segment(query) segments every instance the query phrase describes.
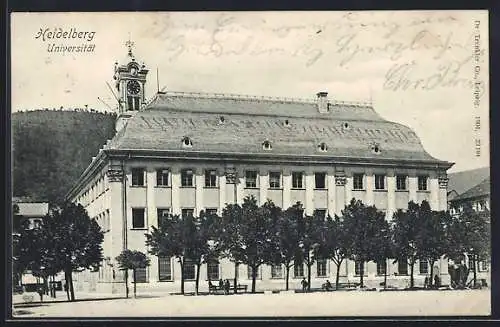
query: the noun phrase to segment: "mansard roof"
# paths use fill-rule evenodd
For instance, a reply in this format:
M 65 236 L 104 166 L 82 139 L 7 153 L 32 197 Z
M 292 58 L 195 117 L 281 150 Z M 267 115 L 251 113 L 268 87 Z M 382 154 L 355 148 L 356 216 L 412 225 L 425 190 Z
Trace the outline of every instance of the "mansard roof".
M 367 159 L 410 160 L 449 164 L 434 158 L 425 151 L 417 135 L 408 127 L 385 120 L 378 115 L 370 104 L 329 101 L 327 113 L 319 113 L 316 100 L 305 100 L 209 94 L 168 92 L 157 94 L 144 110 L 135 113 L 124 128 L 118 132 L 105 148 L 107 150 L 133 150 L 170 151 L 190 153 L 276 155 L 281 155 L 298 157 L 335 158 L 341 157 Z M 186 146 L 183 142 L 186 138 L 191 141 L 192 146 Z M 267 141 L 270 147 L 262 146 Z M 322 143 L 327 146 L 321 148 Z

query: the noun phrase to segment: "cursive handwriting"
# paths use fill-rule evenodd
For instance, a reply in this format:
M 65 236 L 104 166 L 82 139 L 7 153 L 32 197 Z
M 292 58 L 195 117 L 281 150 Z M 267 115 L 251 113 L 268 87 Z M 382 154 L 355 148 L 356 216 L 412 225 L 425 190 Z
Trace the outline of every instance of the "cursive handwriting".
M 469 56 L 463 60 L 456 60 L 440 63 L 435 71 L 430 74 L 419 77 L 419 64 L 415 61 L 394 64 L 386 73 L 383 88 L 387 90 L 397 91 L 416 90 L 432 90 L 438 88 L 454 88 L 458 87 L 465 88 L 473 88 L 475 84 L 472 78 L 465 78 L 461 76 L 461 72 L 465 69 L 467 74 L 472 56 Z M 482 85 L 481 95 L 485 92 L 484 85 Z

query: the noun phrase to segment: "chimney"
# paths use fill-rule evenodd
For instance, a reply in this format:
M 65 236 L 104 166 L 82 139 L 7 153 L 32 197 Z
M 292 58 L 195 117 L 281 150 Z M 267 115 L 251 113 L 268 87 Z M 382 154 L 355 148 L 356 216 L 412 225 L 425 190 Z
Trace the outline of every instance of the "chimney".
M 319 112 L 322 113 L 327 113 L 328 111 L 328 96 L 327 98 L 328 92 L 319 92 L 315 95 L 317 95 L 317 107 Z

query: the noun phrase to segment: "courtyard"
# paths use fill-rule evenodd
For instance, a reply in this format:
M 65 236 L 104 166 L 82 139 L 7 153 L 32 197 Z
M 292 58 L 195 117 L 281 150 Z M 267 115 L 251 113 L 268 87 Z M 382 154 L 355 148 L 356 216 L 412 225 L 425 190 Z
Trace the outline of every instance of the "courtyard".
M 15 318 L 58 318 L 67 317 L 100 318 L 119 317 L 128 318 L 151 317 L 209 317 L 239 318 L 246 317 L 317 317 L 340 316 L 344 317 L 367 316 L 486 316 L 491 314 L 490 289 L 454 291 L 450 290 L 414 291 L 350 291 L 303 293 L 285 293 L 222 295 L 209 295 L 191 296 L 156 294 L 138 294 L 138 298 L 121 298 L 114 296 L 105 296 L 77 295 L 77 302 L 35 302 L 23 304 L 14 302 L 13 314 Z

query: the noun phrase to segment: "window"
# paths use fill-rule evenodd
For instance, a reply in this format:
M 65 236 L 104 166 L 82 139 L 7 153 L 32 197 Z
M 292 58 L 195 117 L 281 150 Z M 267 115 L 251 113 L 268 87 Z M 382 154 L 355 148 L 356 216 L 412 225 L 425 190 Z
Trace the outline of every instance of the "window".
M 304 267 L 303 263 L 295 263 L 294 266 L 294 276 L 295 278 L 300 277 L 304 277 Z
M 246 180 L 245 178 L 247 188 L 256 188 L 257 186 L 257 172 L 255 171 L 246 171 Z
M 264 150 L 271 150 L 272 148 L 271 143 L 267 140 L 263 142 L 262 145 Z
M 168 186 L 169 184 L 169 170 L 167 169 L 160 169 L 158 170 L 157 171 L 157 186 Z
M 385 188 L 385 175 L 377 175 L 379 174 L 375 175 L 375 189 L 378 190 L 384 190 Z
M 171 258 L 167 257 L 158 257 L 159 277 L 159 281 L 172 281 L 172 273 Z
M 144 169 L 142 168 L 133 168 L 132 171 L 132 186 L 144 186 Z
M 378 261 L 377 264 L 377 275 L 385 275 L 386 271 L 386 262 L 385 260 L 383 261 Z
M 303 173 L 301 172 L 292 172 L 292 188 L 300 189 L 303 188 Z
M 398 275 L 407 275 L 408 273 L 408 266 L 407 259 L 405 258 L 400 258 L 398 261 Z
M 147 283 L 147 268 L 136 268 L 136 282 L 139 283 Z
M 207 279 L 210 280 L 219 280 L 219 263 L 217 262 L 208 262 L 207 265 Z
M 138 229 L 145 228 L 145 209 L 143 208 L 133 208 L 132 211 L 132 228 L 136 228 Z
M 327 145 L 324 143 L 320 143 L 318 146 L 318 150 L 321 152 L 326 152 L 328 149 Z
M 158 226 L 161 226 L 163 221 L 165 221 L 168 217 L 170 212 L 169 208 L 157 208 L 157 214 L 158 222 Z
M 358 261 L 356 261 L 355 264 L 355 275 L 360 275 L 362 270 L 363 270 L 363 274 L 365 273 L 364 266 L 364 262 Z
M 426 191 L 427 189 L 427 176 L 418 176 L 418 190 L 421 191 Z
M 353 177 L 353 189 L 356 190 L 362 190 L 363 188 L 363 174 L 354 174 Z
M 326 277 L 327 275 L 327 263 L 326 259 L 321 259 L 317 261 L 317 276 L 320 277 Z
M 281 174 L 278 172 L 270 172 L 269 175 L 269 184 L 270 188 L 279 189 L 280 187 L 280 180 Z
M 280 278 L 284 278 L 283 277 L 282 265 L 272 265 L 271 268 L 271 278 L 276 278 L 276 279 Z
M 326 174 L 324 173 L 315 173 L 315 188 L 318 189 L 325 189 L 326 187 Z
M 183 209 L 182 209 L 181 213 L 183 218 L 190 216 L 193 216 L 194 214 L 194 209 L 190 208 L 185 208 Z
M 194 280 L 195 278 L 195 269 L 196 267 L 194 261 L 186 258 L 184 264 L 184 280 Z
M 192 147 L 193 145 L 192 140 L 188 137 L 184 137 L 182 140 L 182 146 L 185 147 Z
M 406 190 L 407 186 L 407 176 L 403 175 L 397 175 L 396 178 L 396 189 L 399 190 Z
M 181 171 L 181 186 L 184 187 L 192 187 L 193 185 L 193 171 L 190 169 L 185 169 Z
M 205 211 L 206 215 L 210 216 L 211 215 L 217 215 L 218 211 L 218 209 L 216 208 L 207 208 Z
M 326 217 L 326 211 L 328 210 L 324 209 L 315 209 L 314 212 L 314 216 L 318 216 L 324 218 Z
M 419 260 L 419 273 L 422 274 L 427 274 L 428 272 L 428 261 L 424 260 Z
M 252 270 L 250 266 L 247 266 L 247 271 L 248 279 L 252 279 Z M 257 268 L 256 271 L 256 279 L 260 279 L 260 274 L 259 270 L 261 269 Z
M 216 181 L 217 183 L 217 171 L 215 170 L 205 170 L 205 187 L 215 187 L 217 186 Z

